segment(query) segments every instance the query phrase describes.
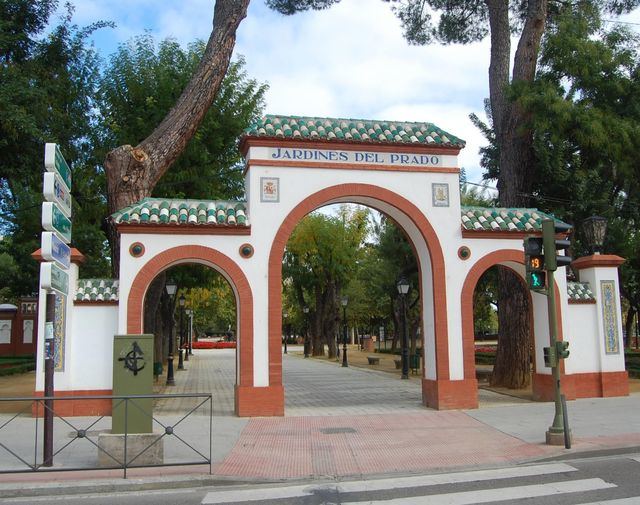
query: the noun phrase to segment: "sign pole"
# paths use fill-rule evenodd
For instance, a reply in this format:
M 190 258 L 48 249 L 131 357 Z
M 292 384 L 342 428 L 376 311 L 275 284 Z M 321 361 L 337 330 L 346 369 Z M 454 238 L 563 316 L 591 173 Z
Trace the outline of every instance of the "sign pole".
M 54 393 L 54 352 L 55 348 L 54 333 L 55 307 L 55 294 L 48 291 L 46 295 L 45 342 L 44 351 L 45 356 L 44 363 L 44 407 L 43 418 L 44 422 L 43 453 L 43 466 L 49 467 L 53 465 L 53 402 L 52 398 Z
M 71 197 L 72 173 L 57 144 L 53 143 L 45 143 L 43 194 L 45 201 L 42 205 L 42 225 L 45 230 L 41 238 L 41 249 L 46 262 L 41 266 L 40 288 L 46 290 L 45 305 L 44 350 L 44 407 L 43 466 L 48 467 L 53 466 L 53 422 L 54 414 L 53 407 L 55 360 L 55 343 L 54 334 L 56 299 L 55 290 L 67 297 L 69 289 L 69 278 L 67 271 L 70 266 L 71 249 L 68 245 L 71 241 L 72 233 L 72 201 Z M 62 339 L 66 328 L 62 328 Z M 66 297 L 62 300 L 66 304 Z

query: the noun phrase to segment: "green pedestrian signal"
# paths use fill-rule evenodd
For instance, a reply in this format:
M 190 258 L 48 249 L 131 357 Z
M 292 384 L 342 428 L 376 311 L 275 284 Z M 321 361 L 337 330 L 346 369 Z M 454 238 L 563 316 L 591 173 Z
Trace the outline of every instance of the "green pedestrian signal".
M 546 289 L 546 272 L 542 271 L 533 271 L 528 273 L 527 280 L 528 285 L 531 290 L 538 291 L 542 291 Z

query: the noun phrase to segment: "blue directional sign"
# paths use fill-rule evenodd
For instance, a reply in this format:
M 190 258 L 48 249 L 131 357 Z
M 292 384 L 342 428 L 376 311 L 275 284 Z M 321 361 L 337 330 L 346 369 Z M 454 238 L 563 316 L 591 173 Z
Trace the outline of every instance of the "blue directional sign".
M 52 261 L 59 265 L 62 269 L 67 269 L 70 267 L 71 253 L 71 248 L 57 237 L 57 236 L 54 232 L 42 232 L 41 254 L 46 261 Z

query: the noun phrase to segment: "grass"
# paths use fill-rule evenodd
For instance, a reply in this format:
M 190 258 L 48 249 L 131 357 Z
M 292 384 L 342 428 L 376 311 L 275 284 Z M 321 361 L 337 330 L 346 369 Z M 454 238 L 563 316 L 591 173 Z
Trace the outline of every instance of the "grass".
M 0 356 L 0 376 L 6 376 L 26 373 L 35 369 L 35 357 L 32 355 L 28 355 L 24 356 Z
M 635 350 L 625 349 L 625 365 L 630 377 L 640 378 L 640 350 Z
M 630 377 L 640 378 L 640 350 L 633 350 L 625 349 L 625 365 Z M 496 352 L 494 348 L 484 346 L 476 348 L 475 357 L 475 364 L 485 364 L 495 365 L 495 356 Z

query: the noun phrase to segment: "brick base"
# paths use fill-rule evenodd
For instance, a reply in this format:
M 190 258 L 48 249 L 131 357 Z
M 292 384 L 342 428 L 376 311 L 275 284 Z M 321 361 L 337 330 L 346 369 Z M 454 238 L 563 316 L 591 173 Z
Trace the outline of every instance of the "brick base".
M 561 378 L 561 384 L 562 392 L 568 400 L 572 400 L 578 398 L 589 398 L 623 396 L 628 396 L 629 392 L 628 375 L 627 371 L 620 371 L 618 372 L 607 372 L 581 373 L 569 375 L 563 375 Z M 543 374 L 534 374 L 532 379 L 533 387 L 533 399 L 537 401 L 554 401 L 554 392 L 553 379 L 551 375 Z
M 474 409 L 478 407 L 477 379 L 453 380 L 435 380 L 423 379 L 422 384 L 423 405 L 440 410 L 461 409 Z
M 73 400 L 54 400 L 53 405 L 53 409 L 56 415 L 64 417 L 85 416 L 110 416 L 112 408 L 112 399 L 75 399 Z M 54 391 L 54 397 L 72 397 L 81 398 L 87 396 L 111 395 L 113 390 L 72 390 L 70 391 Z M 42 404 L 34 402 L 32 406 L 32 417 L 42 417 L 44 408 Z M 33 396 L 38 397 L 44 397 L 43 391 L 36 391 Z
M 577 398 L 600 397 L 629 396 L 628 372 L 624 371 L 618 372 L 586 373 L 573 375 Z
M 553 376 L 550 374 L 534 373 L 531 379 L 531 385 L 532 399 L 537 402 L 552 402 L 555 397 L 553 386 Z M 568 377 L 564 375 L 560 378 L 562 386 L 562 391 L 567 400 L 575 400 L 575 392 L 573 389 L 573 380 L 571 380 L 571 376 Z
M 242 417 L 277 416 L 284 416 L 284 386 L 255 387 L 239 386 L 235 386 L 235 412 L 237 416 Z

